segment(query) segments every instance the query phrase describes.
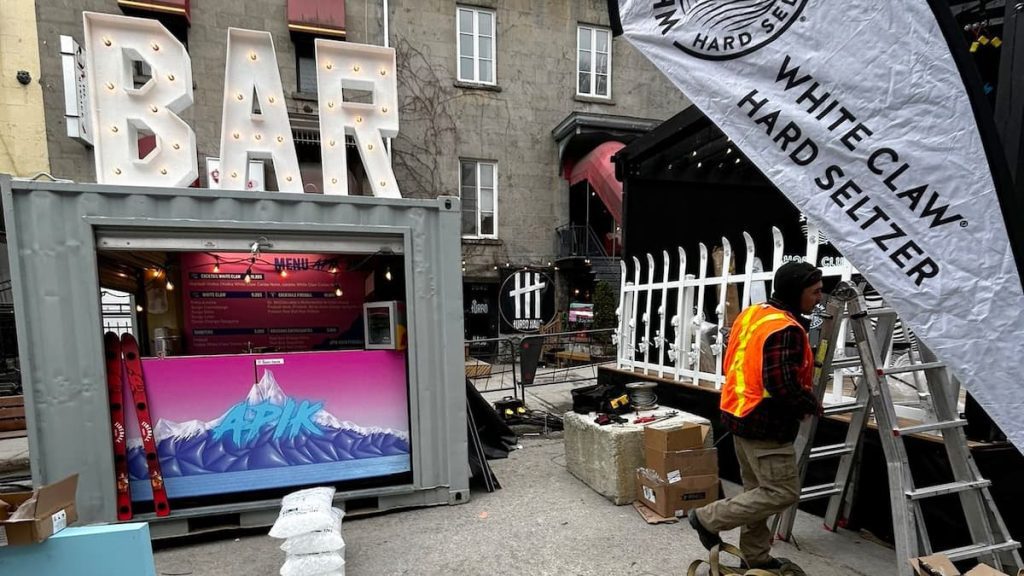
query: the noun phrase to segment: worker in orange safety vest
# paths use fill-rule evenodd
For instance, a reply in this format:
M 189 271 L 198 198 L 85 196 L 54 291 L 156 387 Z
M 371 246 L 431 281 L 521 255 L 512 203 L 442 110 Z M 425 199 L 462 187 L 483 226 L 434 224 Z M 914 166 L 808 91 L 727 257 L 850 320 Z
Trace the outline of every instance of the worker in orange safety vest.
M 789 262 L 779 267 L 774 277 L 772 297 L 765 303 L 754 304 L 743 310 L 732 325 L 725 357 L 726 380 L 722 388 L 720 407 L 723 424 L 732 433 L 744 491 L 735 497 L 718 501 L 691 512 L 688 519 L 707 549 L 721 543 L 718 532 L 741 526 L 740 547 L 749 569 L 779 570 L 786 560 L 770 557 L 771 535 L 766 519 L 798 502 L 800 488 L 793 443 L 803 418 L 821 413 L 821 405 L 813 391 L 813 356 L 807 335 L 809 321 L 806 317 L 822 300 L 822 272 L 812 265 L 802 262 Z

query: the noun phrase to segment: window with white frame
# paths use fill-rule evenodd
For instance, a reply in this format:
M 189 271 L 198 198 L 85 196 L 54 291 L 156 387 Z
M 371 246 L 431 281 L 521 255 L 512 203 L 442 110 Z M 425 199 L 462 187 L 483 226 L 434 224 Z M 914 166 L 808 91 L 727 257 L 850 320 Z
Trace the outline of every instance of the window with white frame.
M 462 233 L 463 237 L 486 238 L 497 238 L 497 163 L 472 160 L 460 160 L 460 195 L 462 203 Z
M 488 84 L 495 84 L 495 15 L 493 11 L 476 8 L 457 7 L 457 18 L 458 40 L 457 44 L 458 56 L 458 81 Z
M 578 26 L 577 95 L 591 97 L 610 98 L 611 78 L 611 30 L 587 26 Z

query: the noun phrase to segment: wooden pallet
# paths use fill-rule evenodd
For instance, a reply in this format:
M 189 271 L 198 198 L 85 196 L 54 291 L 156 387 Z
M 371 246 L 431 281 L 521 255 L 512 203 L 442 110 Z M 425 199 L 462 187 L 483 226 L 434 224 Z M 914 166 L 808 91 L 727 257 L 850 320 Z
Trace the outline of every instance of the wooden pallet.
M 0 432 L 5 432 L 22 431 L 26 429 L 24 396 L 19 395 L 17 396 L 0 396 Z

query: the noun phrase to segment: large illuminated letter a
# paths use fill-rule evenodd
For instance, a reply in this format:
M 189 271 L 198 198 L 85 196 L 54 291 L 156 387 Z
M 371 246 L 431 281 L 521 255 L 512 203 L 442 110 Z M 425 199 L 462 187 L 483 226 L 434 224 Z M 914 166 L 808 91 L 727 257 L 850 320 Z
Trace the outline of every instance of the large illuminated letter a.
M 221 129 L 220 166 L 222 189 L 245 190 L 250 179 L 247 172 L 251 159 L 269 160 L 273 163 L 279 191 L 303 193 L 302 182 L 271 33 L 230 28 L 228 33 L 223 112 Z
M 91 113 L 95 133 L 94 150 L 97 183 L 176 187 L 191 185 L 199 175 L 194 131 L 177 115 L 193 104 L 191 61 L 183 45 L 156 20 L 86 12 L 83 16 L 85 44 L 87 48 L 87 76 L 91 94 Z
M 395 50 L 388 48 L 317 39 L 315 43 L 317 67 L 318 95 L 325 194 L 348 195 L 348 176 L 345 140 L 346 135 L 353 136 L 374 195 L 380 197 L 401 197 L 382 138 L 397 136 L 399 129 Z

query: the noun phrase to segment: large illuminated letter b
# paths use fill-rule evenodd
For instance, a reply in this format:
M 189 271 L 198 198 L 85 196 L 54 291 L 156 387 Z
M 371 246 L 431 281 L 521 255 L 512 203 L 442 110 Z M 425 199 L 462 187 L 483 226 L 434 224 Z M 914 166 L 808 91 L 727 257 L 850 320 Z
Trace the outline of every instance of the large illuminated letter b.
M 83 16 L 85 44 L 87 48 L 87 77 L 91 92 L 91 113 L 95 133 L 94 150 L 97 183 L 177 187 L 191 185 L 199 175 L 194 131 L 177 115 L 193 103 L 191 61 L 183 45 L 156 20 L 86 12 Z

